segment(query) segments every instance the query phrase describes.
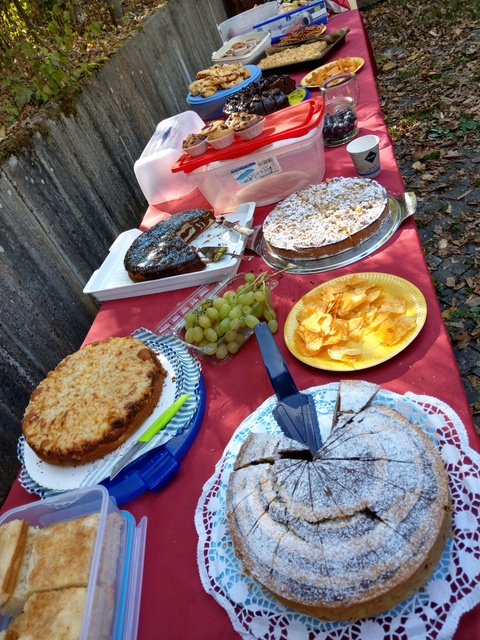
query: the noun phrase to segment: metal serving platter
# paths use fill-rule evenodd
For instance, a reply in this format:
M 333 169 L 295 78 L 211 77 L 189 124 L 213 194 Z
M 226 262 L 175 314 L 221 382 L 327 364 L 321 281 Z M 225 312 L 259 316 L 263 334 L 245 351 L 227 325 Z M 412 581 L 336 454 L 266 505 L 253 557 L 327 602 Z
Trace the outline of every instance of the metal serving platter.
M 287 260 L 278 256 L 269 249 L 265 242 L 261 225 L 256 227 L 254 232 L 247 242 L 247 248 L 259 254 L 267 264 L 276 269 L 287 269 L 289 273 L 300 274 L 308 274 L 329 271 L 343 267 L 358 261 L 373 253 L 389 240 L 405 219 L 414 214 L 416 207 L 416 196 L 410 191 L 401 196 L 394 197 L 389 194 L 389 212 L 382 225 L 375 234 L 355 247 L 347 249 L 332 256 L 327 256 L 312 260 Z
M 290 62 L 262 69 L 262 75 L 267 76 L 271 74 L 290 72 L 291 73 L 308 68 L 317 67 L 322 64 L 337 50 L 344 44 L 347 35 L 351 29 L 347 27 L 330 33 L 326 35 L 321 35 L 310 39 L 308 44 L 320 41 L 326 42 L 327 46 L 320 54 L 314 57 L 295 62 Z M 257 64 L 271 53 L 277 53 L 280 51 L 288 49 L 294 49 L 302 45 L 302 42 L 288 45 L 271 47 L 264 50 L 261 56 L 256 61 Z

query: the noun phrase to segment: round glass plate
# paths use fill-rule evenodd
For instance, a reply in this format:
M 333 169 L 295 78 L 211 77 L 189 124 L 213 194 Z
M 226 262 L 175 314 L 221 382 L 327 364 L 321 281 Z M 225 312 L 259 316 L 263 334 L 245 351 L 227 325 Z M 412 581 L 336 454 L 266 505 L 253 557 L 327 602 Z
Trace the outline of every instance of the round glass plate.
M 261 228 L 256 230 L 255 234 L 246 245 L 260 255 L 268 265 L 278 270 L 288 269 L 288 273 L 299 274 L 306 274 L 322 272 L 336 269 L 358 261 L 369 255 L 378 249 L 389 240 L 404 220 L 415 212 L 416 199 L 413 193 L 406 193 L 403 197 L 395 198 L 389 195 L 389 211 L 382 225 L 375 234 L 356 246 L 334 255 L 310 260 L 287 260 L 277 255 L 266 246 Z
M 295 304 L 287 317 L 284 328 L 284 337 L 287 347 L 295 357 L 306 364 L 319 369 L 341 372 L 354 371 L 372 367 L 392 358 L 407 347 L 415 338 L 425 324 L 427 309 L 425 298 L 417 287 L 405 279 L 389 274 L 374 272 L 357 273 L 372 285 L 380 286 L 384 291 L 386 301 L 402 295 L 406 302 L 406 316 L 416 317 L 416 326 L 411 330 L 397 343 L 391 346 L 381 345 L 373 332 L 368 333 L 359 343 L 351 340 L 342 346 L 361 349 L 363 353 L 354 364 L 332 360 L 325 351 L 316 356 L 306 356 L 297 348 L 295 340 L 295 331 L 298 326 L 297 315 L 304 305 L 302 298 Z M 348 279 L 352 276 L 347 275 L 325 282 L 311 291 L 317 291 Z

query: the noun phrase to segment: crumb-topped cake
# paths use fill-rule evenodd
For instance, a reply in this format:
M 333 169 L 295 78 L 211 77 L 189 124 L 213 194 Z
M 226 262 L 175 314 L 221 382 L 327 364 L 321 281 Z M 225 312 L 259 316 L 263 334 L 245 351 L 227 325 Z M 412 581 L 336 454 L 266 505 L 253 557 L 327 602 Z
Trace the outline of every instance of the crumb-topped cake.
M 386 190 L 378 182 L 368 179 L 339 177 L 326 180 L 319 184 L 311 185 L 292 194 L 277 204 L 267 217 L 263 225 L 263 234 L 267 245 L 274 254 L 287 259 L 314 259 L 336 254 L 356 246 L 372 236 L 381 226 L 388 213 L 388 196 Z
M 48 463 L 63 466 L 72 466 L 96 460 L 119 447 L 145 420 L 154 410 L 160 397 L 167 373 L 151 348 L 139 339 L 128 336 L 111 338 L 89 344 L 64 359 L 38 386 L 32 394 L 22 422 L 22 429 L 26 442 L 41 459 Z
M 441 557 L 450 530 L 451 518 L 451 503 L 447 476 L 439 452 L 425 433 L 392 408 L 382 404 L 368 406 L 375 389 L 361 390 L 361 406 L 368 405 L 354 413 L 349 411 L 352 406 L 358 409 L 359 402 L 342 402 L 347 409 L 341 420 L 335 420 L 330 435 L 313 458 L 306 446 L 282 436 L 251 432 L 241 447 L 228 482 L 226 501 L 228 523 L 235 550 L 244 568 L 279 600 L 294 609 L 316 617 L 334 620 L 355 620 L 378 614 L 394 606 L 422 587 Z M 341 392 L 355 395 L 355 384 Z

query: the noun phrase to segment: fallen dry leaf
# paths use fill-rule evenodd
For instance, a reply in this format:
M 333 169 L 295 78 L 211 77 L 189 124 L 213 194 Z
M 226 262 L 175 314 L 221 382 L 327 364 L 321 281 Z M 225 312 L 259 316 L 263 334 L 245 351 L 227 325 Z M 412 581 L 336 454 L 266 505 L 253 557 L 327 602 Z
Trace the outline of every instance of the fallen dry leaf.
M 480 387 L 480 378 L 477 376 L 473 374 L 467 374 L 467 377 L 474 390 L 478 390 Z
M 480 296 L 470 296 L 464 303 L 470 307 L 479 307 L 480 305 Z
M 426 167 L 426 165 L 421 163 L 421 162 L 418 161 L 413 163 L 412 167 L 416 172 L 420 172 L 419 173 L 424 171 Z

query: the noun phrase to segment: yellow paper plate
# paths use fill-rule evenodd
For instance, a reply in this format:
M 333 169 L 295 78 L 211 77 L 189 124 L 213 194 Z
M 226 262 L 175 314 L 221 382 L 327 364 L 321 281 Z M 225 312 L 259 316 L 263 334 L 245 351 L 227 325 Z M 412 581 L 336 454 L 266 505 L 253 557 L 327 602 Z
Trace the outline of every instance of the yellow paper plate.
M 285 343 L 292 354 L 298 359 L 306 364 L 319 369 L 342 372 L 360 370 L 377 365 L 393 357 L 406 348 L 417 336 L 425 323 L 427 312 L 426 301 L 420 290 L 410 282 L 394 275 L 375 272 L 367 272 L 355 274 L 366 279 L 372 285 L 378 285 L 383 289 L 386 301 L 397 296 L 404 296 L 407 306 L 406 315 L 416 317 L 416 327 L 409 332 L 396 344 L 392 346 L 384 346 L 379 343 L 374 333 L 370 333 L 358 343 L 352 340 L 343 346 L 362 349 L 363 353 L 354 364 L 331 360 L 326 350 L 316 356 L 306 356 L 301 353 L 296 346 L 294 337 L 295 331 L 298 326 L 297 315 L 304 305 L 302 299 L 297 302 L 291 310 L 285 322 L 284 333 Z M 318 286 L 313 290 L 320 290 L 324 287 L 349 279 L 352 275 L 347 275 L 329 281 Z
M 329 77 L 343 73 L 342 68 L 344 67 L 339 64 L 339 60 L 342 61 L 348 59 L 346 58 L 341 58 L 325 64 L 311 71 L 303 77 L 300 82 L 300 86 L 313 88 L 318 87 Z M 357 72 L 363 67 L 365 60 L 360 57 L 347 57 L 353 64 L 353 67 L 348 69 L 348 71 Z M 319 81 L 315 81 L 316 74 L 322 73 L 322 79 Z M 334 69 L 338 68 L 338 70 Z

